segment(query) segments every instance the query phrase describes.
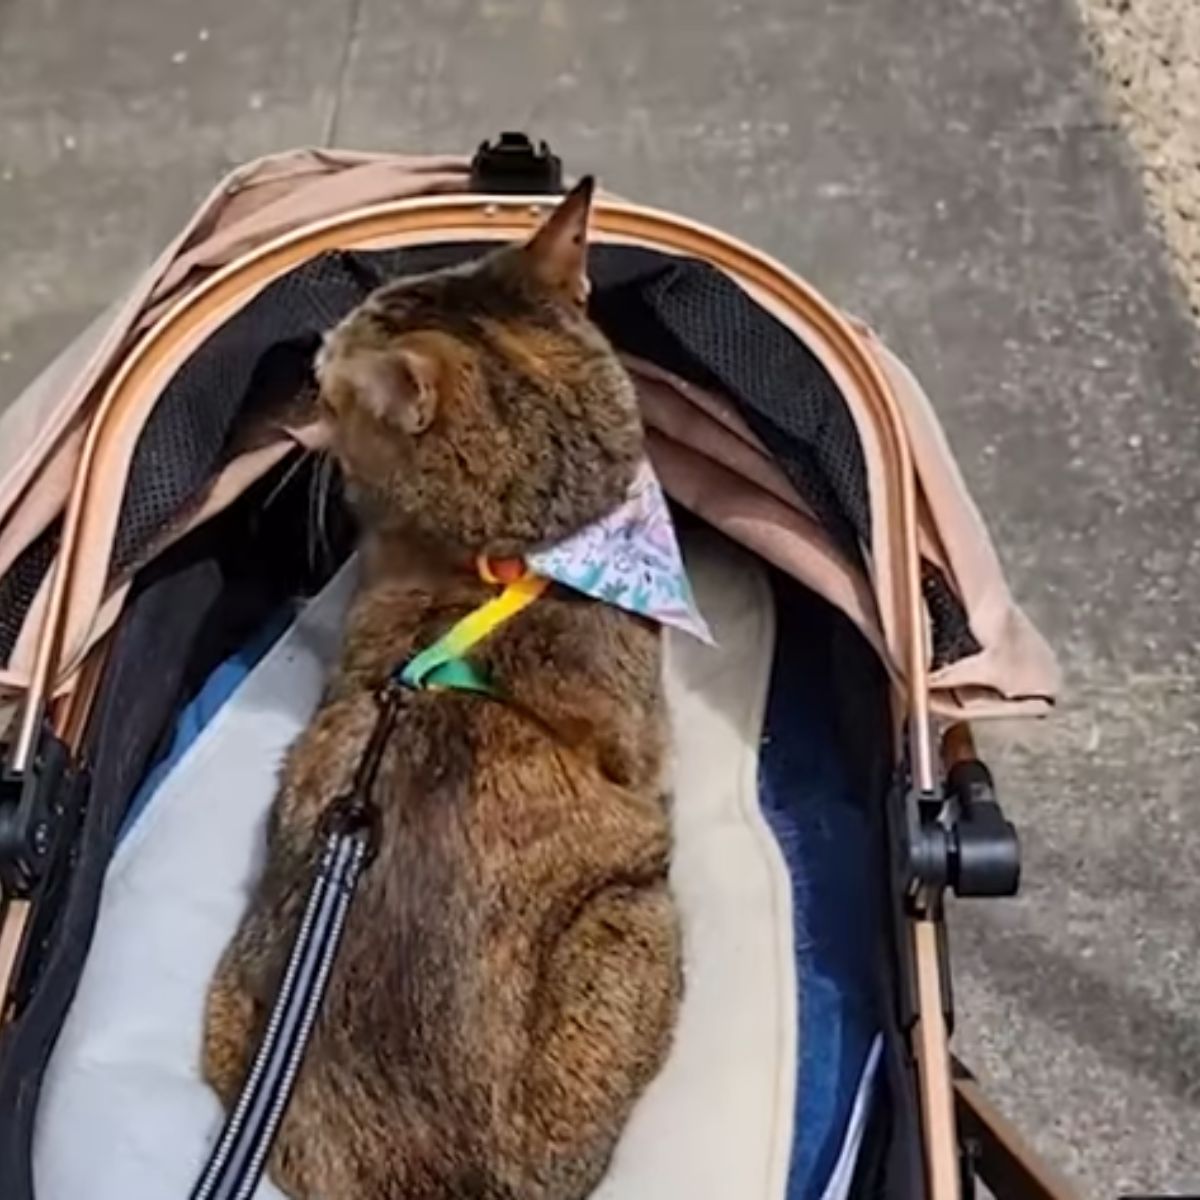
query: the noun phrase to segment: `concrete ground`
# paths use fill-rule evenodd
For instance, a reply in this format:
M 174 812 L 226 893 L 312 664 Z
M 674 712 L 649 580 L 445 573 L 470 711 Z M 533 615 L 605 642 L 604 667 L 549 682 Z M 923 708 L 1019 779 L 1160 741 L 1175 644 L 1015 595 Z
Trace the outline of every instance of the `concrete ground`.
M 1059 719 L 1036 732 L 998 731 L 988 738 L 1005 796 L 1024 833 L 1027 881 L 1018 902 L 955 907 L 953 931 L 960 1026 L 956 1044 L 1035 1143 L 1097 1197 L 1128 1191 L 1200 1192 L 1200 818 L 1193 787 L 1199 758 L 1200 576 L 1196 338 L 1147 220 L 1132 158 L 1102 107 L 1069 0 L 411 0 L 402 6 L 382 0 L 105 0 L 0 0 L 0 397 L 10 395 L 158 248 L 210 182 L 230 164 L 268 150 L 312 141 L 419 150 L 465 149 L 500 126 L 532 129 L 618 191 L 713 222 L 772 251 L 885 333 L 928 385 L 1023 600 L 1062 654 L 1068 689 Z
M 1187 0 L 1077 0 L 1116 110 L 1137 152 L 1151 206 L 1162 225 L 1168 250 L 1189 296 L 1193 313 L 1200 319 L 1200 5 Z

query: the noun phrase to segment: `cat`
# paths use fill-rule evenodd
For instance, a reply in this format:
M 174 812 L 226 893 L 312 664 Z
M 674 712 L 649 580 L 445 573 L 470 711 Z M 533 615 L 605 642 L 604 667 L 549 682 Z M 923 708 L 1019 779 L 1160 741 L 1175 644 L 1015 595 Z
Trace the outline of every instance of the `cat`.
M 666 745 L 659 628 L 642 617 L 554 586 L 470 653 L 500 693 L 498 698 L 445 689 L 408 694 L 371 793 L 380 813 L 378 853 L 360 883 L 322 1010 L 268 1169 L 292 1200 L 578 1200 L 600 1181 L 633 1106 L 668 1053 L 682 993 L 680 922 L 667 882 L 671 843 L 664 784 Z M 265 873 L 209 987 L 204 1048 L 204 1073 L 227 1106 L 235 1098 L 262 1030 L 312 876 L 321 813 L 348 785 L 378 714 L 376 692 L 391 671 L 495 593 L 472 566 L 480 555 L 511 559 L 566 537 L 620 505 L 646 450 L 634 389 L 609 343 L 586 315 L 586 249 L 593 183 L 587 178 L 570 193 L 526 243 L 505 246 L 465 266 L 387 283 L 327 335 L 317 363 L 321 409 L 362 531 L 361 580 L 347 618 L 342 655 L 320 708 L 287 756 L 270 818 Z

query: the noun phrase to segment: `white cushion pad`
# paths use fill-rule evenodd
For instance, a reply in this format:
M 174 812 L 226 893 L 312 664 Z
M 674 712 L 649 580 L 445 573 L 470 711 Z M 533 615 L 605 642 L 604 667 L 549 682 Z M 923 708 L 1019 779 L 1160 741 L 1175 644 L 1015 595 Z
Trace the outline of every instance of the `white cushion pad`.
M 34 1166 L 38 1200 L 166 1200 L 186 1197 L 222 1121 L 221 1107 L 198 1073 L 207 982 L 244 909 L 262 861 L 264 824 L 282 755 L 316 709 L 354 581 L 352 562 L 310 604 L 179 760 L 110 862 L 89 960 L 44 1082 L 35 1137 Z M 671 1058 L 635 1110 L 598 1196 L 605 1200 L 658 1200 L 667 1195 L 694 1200 L 779 1200 L 785 1193 L 792 1129 L 797 1053 L 791 906 L 786 868 L 757 803 L 757 755 L 774 641 L 773 610 L 765 578 L 754 560 L 713 535 L 701 534 L 684 542 L 696 598 L 719 643 L 712 649 L 682 634 L 668 635 L 667 687 L 675 733 L 675 854 L 672 882 L 684 917 L 686 993 Z M 264 1181 L 258 1200 L 278 1200 L 280 1192 Z

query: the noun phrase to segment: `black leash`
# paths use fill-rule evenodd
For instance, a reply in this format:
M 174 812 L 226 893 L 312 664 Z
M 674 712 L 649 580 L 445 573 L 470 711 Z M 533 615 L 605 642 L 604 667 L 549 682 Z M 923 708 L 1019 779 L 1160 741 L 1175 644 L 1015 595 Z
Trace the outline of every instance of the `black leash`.
M 258 1185 L 294 1087 L 345 928 L 349 906 L 362 873 L 377 846 L 378 812 L 370 796 L 386 744 L 395 726 L 404 693 L 402 686 L 390 680 L 379 693 L 379 714 L 349 792 L 332 802 L 322 821 L 323 848 L 309 896 L 263 1036 L 246 1079 L 202 1173 L 190 1195 L 190 1200 L 249 1200 Z

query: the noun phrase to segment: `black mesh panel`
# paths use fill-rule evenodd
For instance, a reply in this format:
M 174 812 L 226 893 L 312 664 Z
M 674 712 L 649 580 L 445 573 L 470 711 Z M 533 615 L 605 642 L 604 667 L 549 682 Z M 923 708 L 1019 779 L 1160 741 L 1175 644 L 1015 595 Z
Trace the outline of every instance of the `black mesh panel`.
M 846 553 L 858 560 L 861 544 L 869 544 L 871 531 L 865 462 L 851 415 L 829 374 L 808 348 L 724 275 L 704 262 L 680 261 L 663 266 L 649 276 L 597 295 L 596 312 L 617 343 L 699 383 L 714 384 L 741 402 L 747 422 L 780 463 L 797 490 Z
M 936 669 L 977 653 L 982 649 L 970 628 L 963 607 L 951 590 L 939 568 L 926 560 L 922 560 L 921 582 L 923 595 L 930 615 L 932 631 L 932 667 Z
M 871 535 L 866 466 L 851 414 L 827 371 L 806 347 L 723 274 L 707 264 L 628 247 L 600 246 L 592 250 L 593 314 L 620 348 L 658 362 L 693 382 L 720 388 L 738 402 L 748 423 L 772 453 L 804 499 L 846 553 L 858 560 Z M 161 532 L 193 503 L 233 448 L 230 437 L 239 418 L 307 366 L 321 334 L 386 278 L 436 269 L 478 253 L 479 244 L 457 244 L 388 251 L 332 254 L 318 257 L 265 289 L 193 354 L 164 391 L 137 444 L 119 520 L 112 563 L 115 573 L 129 568 Z M 0 582 L 0 662 L 6 657 L 53 554 L 54 541 L 38 539 Z M 933 622 L 935 659 L 939 665 L 979 651 L 961 605 L 939 572 L 926 562 L 922 584 Z
M 0 664 L 7 664 L 29 608 L 50 566 L 58 547 L 61 531 L 61 521 L 55 521 L 19 555 L 0 581 Z
M 242 413 L 259 362 L 271 346 L 310 337 L 314 348 L 320 333 L 341 318 L 375 285 L 375 277 L 347 266 L 342 255 L 326 255 L 312 261 L 273 284 L 237 314 L 195 352 L 165 390 L 139 439 L 132 463 L 114 546 L 113 570 L 119 572 L 131 564 L 146 545 L 187 506 L 210 479 L 222 460 L 224 447 L 236 418 Z

